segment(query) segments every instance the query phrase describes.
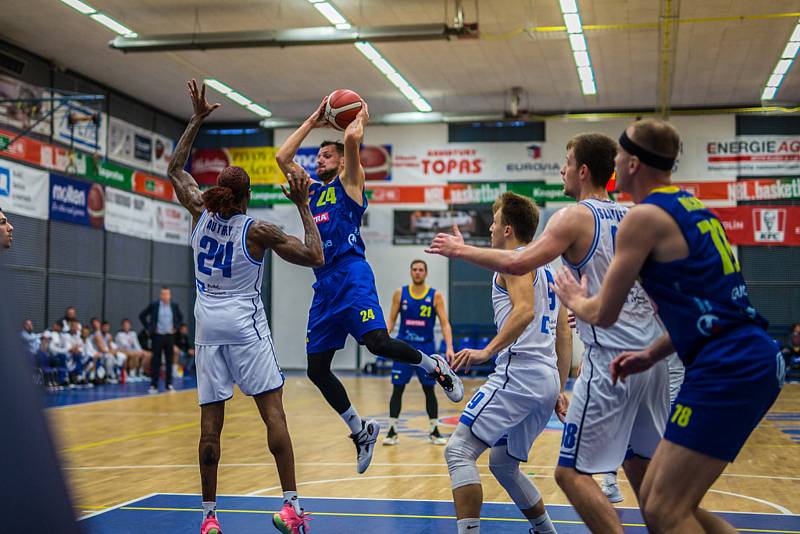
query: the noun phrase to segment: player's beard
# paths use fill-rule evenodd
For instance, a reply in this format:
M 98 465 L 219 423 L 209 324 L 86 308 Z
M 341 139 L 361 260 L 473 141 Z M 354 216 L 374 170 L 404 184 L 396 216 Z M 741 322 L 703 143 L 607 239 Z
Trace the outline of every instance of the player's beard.
M 334 179 L 338 173 L 338 168 L 335 168 L 317 173 L 319 179 L 323 182 L 327 183 Z

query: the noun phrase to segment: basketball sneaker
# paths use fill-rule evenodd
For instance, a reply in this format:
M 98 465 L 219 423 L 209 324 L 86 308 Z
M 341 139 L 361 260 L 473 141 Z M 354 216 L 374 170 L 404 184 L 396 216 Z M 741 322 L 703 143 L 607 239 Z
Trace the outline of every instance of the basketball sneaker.
M 435 445 L 446 445 L 448 439 L 440 434 L 438 427 L 434 427 L 434 429 L 430 432 L 429 437 L 430 442 Z
M 429 356 L 437 361 L 437 369 L 428 375 L 434 378 L 441 385 L 449 399 L 454 402 L 459 402 L 463 399 L 464 393 L 464 388 L 461 380 L 451 368 L 445 358 L 437 354 L 433 354 Z
M 282 534 L 306 534 L 310 529 L 308 523 L 311 519 L 302 510 L 300 515 L 297 514 L 293 507 L 289 502 L 285 502 L 281 510 L 273 515 L 273 524 Z
M 357 471 L 360 475 L 366 471 L 371 461 L 374 451 L 374 446 L 377 440 L 380 430 L 380 425 L 373 419 L 362 420 L 362 428 L 359 433 L 349 435 L 356 447 L 357 455 Z
M 206 517 L 201 526 L 200 534 L 222 534 L 222 531 L 218 521 L 215 516 L 211 515 Z
M 601 481 L 601 489 L 604 495 L 606 496 L 610 503 L 617 503 L 622 502 L 624 498 L 621 492 L 617 483 L 611 483 L 605 480 Z
M 399 439 L 398 435 L 393 426 L 390 427 L 388 432 L 382 443 L 385 446 L 391 446 L 399 444 Z

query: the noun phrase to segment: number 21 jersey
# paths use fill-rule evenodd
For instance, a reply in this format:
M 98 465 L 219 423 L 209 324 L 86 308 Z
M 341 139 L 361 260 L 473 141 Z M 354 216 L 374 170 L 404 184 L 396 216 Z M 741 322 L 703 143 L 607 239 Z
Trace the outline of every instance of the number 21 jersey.
M 263 276 L 263 262 L 252 258 L 247 249 L 246 235 L 254 218 L 241 214 L 234 215 L 228 220 L 204 210 L 192 234 L 191 240 L 196 281 L 196 301 L 194 310 L 196 322 L 195 344 L 200 345 L 228 345 L 245 344 L 262 339 L 270 334 L 261 296 L 261 288 Z

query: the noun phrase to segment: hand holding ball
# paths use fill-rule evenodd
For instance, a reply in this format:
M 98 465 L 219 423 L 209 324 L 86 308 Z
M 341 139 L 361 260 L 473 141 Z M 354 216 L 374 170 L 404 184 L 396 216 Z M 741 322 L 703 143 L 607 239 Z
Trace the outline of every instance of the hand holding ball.
M 356 117 L 361 110 L 362 106 L 362 100 L 360 96 L 352 90 L 340 89 L 331 93 L 328 97 L 325 105 L 324 114 L 325 120 L 332 126 L 338 130 L 343 131 Z

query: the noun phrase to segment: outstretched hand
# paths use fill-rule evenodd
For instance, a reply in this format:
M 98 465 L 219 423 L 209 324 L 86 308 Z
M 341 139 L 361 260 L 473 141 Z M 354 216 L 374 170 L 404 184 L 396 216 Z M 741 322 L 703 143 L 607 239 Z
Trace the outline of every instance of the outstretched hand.
M 457 225 L 454 224 L 452 229 L 454 234 L 439 233 L 435 236 L 430 245 L 424 252 L 431 254 L 436 254 L 451 258 L 456 256 L 459 248 L 464 245 L 464 240 Z
M 554 282 L 550 286 L 555 292 L 563 305 L 572 310 L 577 309 L 576 302 L 581 299 L 588 297 L 588 280 L 586 275 L 582 275 L 580 284 L 576 281 L 574 275 L 566 267 L 562 267 L 556 274 Z
M 205 82 L 204 84 L 203 82 L 198 90 L 197 80 L 193 79 L 188 83 L 189 92 L 193 107 L 193 115 L 201 119 L 205 119 L 208 115 L 221 106 L 221 103 L 210 104 L 207 102 L 205 94 L 206 88 Z
M 300 165 L 293 163 L 290 170 L 286 175 L 289 188 L 282 184 L 281 187 L 286 198 L 299 206 L 307 205 L 309 200 L 309 186 L 312 180 L 307 173 Z

